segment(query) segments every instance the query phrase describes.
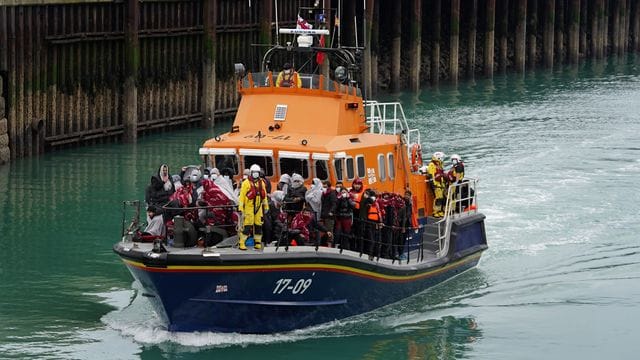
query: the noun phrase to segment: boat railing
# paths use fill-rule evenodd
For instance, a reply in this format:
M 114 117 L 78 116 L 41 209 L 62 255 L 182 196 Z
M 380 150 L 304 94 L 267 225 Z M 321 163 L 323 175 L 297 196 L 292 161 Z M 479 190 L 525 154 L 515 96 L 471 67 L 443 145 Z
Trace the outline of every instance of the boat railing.
M 365 101 L 366 122 L 369 127 L 369 132 L 377 134 L 390 134 L 395 135 L 400 134 L 404 143 L 409 145 L 416 144 L 421 144 L 420 133 L 418 129 L 413 129 L 409 128 L 401 103 L 397 102 L 380 102 L 373 100 Z M 409 158 L 411 154 L 409 153 L 411 146 L 407 146 Z
M 356 95 L 361 96 L 361 89 L 351 84 L 342 84 L 336 81 L 327 78 L 322 75 L 314 74 L 299 73 L 295 76 L 298 76 L 301 84 L 300 89 L 323 90 L 348 95 Z M 270 72 L 250 72 L 240 80 L 239 85 L 242 89 L 269 88 L 275 88 L 278 75 L 278 73 L 269 71 Z
M 478 212 L 477 207 L 477 203 L 476 190 L 478 182 L 478 178 L 464 178 L 463 180 L 450 184 L 447 189 L 446 196 L 446 203 L 443 218 L 435 223 L 437 230 L 438 257 L 447 256 L 449 249 L 451 228 L 453 220 L 463 217 L 474 215 Z

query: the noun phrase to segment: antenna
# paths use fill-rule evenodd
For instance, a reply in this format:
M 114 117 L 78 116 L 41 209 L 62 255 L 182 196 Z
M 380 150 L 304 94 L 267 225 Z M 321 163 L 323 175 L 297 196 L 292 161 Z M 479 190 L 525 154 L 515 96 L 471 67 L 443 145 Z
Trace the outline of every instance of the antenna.
M 367 86 L 366 81 L 368 73 L 367 63 L 367 27 L 369 26 L 368 22 L 367 13 L 366 0 L 363 0 L 363 45 L 362 68 L 362 87 L 363 101 L 367 101 Z M 357 35 L 357 26 L 355 31 L 356 35 Z M 356 47 L 357 45 L 357 36 L 356 37 Z
M 276 35 L 276 45 L 280 45 L 279 40 L 279 31 L 278 12 L 278 0 L 274 0 L 275 10 L 275 17 Z

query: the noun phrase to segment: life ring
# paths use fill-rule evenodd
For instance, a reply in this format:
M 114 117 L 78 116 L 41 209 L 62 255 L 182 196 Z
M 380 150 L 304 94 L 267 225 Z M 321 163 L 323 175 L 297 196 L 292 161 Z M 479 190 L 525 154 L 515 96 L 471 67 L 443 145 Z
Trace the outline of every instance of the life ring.
M 423 161 L 422 156 L 421 145 L 416 143 L 411 146 L 411 170 L 414 172 L 418 171 L 419 169 L 422 165 Z
M 475 204 L 471 204 L 471 205 L 466 208 L 465 208 L 463 212 L 467 212 L 477 210 L 477 206 Z

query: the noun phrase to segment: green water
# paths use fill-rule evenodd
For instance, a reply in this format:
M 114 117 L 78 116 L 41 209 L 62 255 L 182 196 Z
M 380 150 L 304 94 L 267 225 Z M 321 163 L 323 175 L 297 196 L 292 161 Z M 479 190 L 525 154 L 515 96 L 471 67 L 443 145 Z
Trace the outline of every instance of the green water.
M 136 145 L 112 144 L 66 150 L 36 158 L 17 161 L 0 169 L 0 358 L 101 359 L 267 359 L 459 359 L 636 359 L 640 350 L 638 323 L 640 319 L 640 193 L 636 187 L 640 172 L 640 58 L 629 57 L 556 72 L 536 72 L 462 84 L 458 88 L 423 89 L 419 95 L 399 95 L 412 124 L 422 129 L 425 152 L 442 151 L 461 154 L 467 165 L 467 175 L 480 177 L 480 210 L 487 215 L 486 226 L 490 246 L 479 267 L 431 291 L 364 316 L 286 334 L 250 335 L 204 333 L 174 334 L 164 331 L 145 298 L 135 296 L 138 287 L 110 247 L 119 239 L 122 199 L 142 198 L 149 177 L 163 161 L 175 167 L 198 161 L 197 150 L 204 139 L 214 135 L 197 129 L 147 136 Z

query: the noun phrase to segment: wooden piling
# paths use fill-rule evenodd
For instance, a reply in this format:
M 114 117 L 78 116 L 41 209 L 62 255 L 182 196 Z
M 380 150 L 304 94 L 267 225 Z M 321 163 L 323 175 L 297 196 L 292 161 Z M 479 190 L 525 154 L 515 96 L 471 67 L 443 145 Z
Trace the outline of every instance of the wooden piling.
M 640 1 L 634 1 L 633 4 L 633 26 L 632 24 L 633 30 L 633 51 L 640 52 Z
M 569 34 L 569 58 L 571 63 L 577 64 L 579 60 L 579 41 L 580 19 L 581 7 L 580 0 L 570 0 L 570 12 L 569 19 L 570 17 Z
M 529 69 L 534 69 L 536 65 L 537 59 L 537 44 L 538 22 L 538 0 L 529 0 L 528 4 L 529 8 L 527 16 L 528 22 L 527 30 L 528 38 L 528 53 L 527 64 Z
M 401 2 L 397 2 L 392 5 L 393 10 L 392 19 L 394 19 L 392 26 L 391 63 L 391 85 L 390 87 L 391 91 L 395 92 L 399 91 L 400 87 L 401 54 L 402 23 L 402 11 Z
M 378 71 L 379 37 L 379 25 L 380 3 L 379 1 L 374 1 L 373 10 L 373 20 L 371 34 L 370 44 L 371 50 L 371 81 L 372 97 L 377 97 L 379 85 L 378 80 Z
M 508 46 L 508 31 L 509 9 L 509 0 L 501 0 L 500 15 L 500 26 L 499 49 L 499 68 L 501 73 L 505 73 L 507 68 Z
M 566 59 L 565 48 L 565 0 L 557 0 L 556 3 L 556 20 L 555 29 L 556 33 L 555 38 L 555 44 L 556 48 L 555 61 L 562 63 Z
M 450 78 L 453 83 L 457 83 L 459 76 L 459 43 L 460 21 L 460 0 L 451 0 L 451 12 L 450 45 Z
M 364 16 L 366 37 L 366 42 L 364 45 L 365 48 L 364 53 L 364 63 L 363 70 L 364 82 L 363 84 L 364 94 L 367 99 L 372 97 L 372 77 L 371 44 L 371 36 L 373 23 L 374 1 L 372 0 L 366 0 L 366 9 Z
M 467 73 L 470 78 L 474 78 L 476 63 L 476 49 L 477 27 L 478 0 L 470 0 L 469 19 L 469 24 L 468 26 L 469 30 L 468 37 L 468 66 Z
M 410 89 L 415 92 L 419 90 L 421 81 L 420 80 L 421 59 L 422 31 L 422 0 L 411 0 L 413 1 L 411 9 L 412 14 L 411 21 L 411 27 L 410 62 L 410 70 L 409 81 Z
M 202 12 L 204 33 L 202 38 L 203 44 L 202 64 L 203 68 L 201 109 L 202 115 L 201 124 L 203 128 L 213 128 L 215 123 L 216 75 L 217 38 L 216 29 L 218 0 L 204 0 Z M 263 21 L 261 29 L 263 40 L 268 40 L 269 36 L 265 34 L 266 30 L 266 26 Z M 270 5 L 262 4 L 267 6 L 265 16 L 269 14 Z M 271 33 L 270 28 L 270 19 L 269 22 L 269 34 Z
M 486 24 L 485 35 L 484 58 L 484 73 L 486 77 L 493 77 L 494 63 L 495 35 L 495 14 L 496 0 L 487 0 L 486 11 Z
M 122 116 L 124 128 L 123 138 L 125 142 L 136 142 L 137 138 L 137 128 L 138 122 L 137 105 L 137 80 L 140 66 L 139 27 L 139 0 L 126 0 L 125 49 L 125 64 L 126 78 L 124 84 L 124 91 L 122 112 Z
M 607 54 L 609 43 L 610 45 L 609 36 L 609 16 L 610 18 L 609 9 L 609 4 L 608 0 L 598 0 L 601 9 L 599 26 L 600 36 L 600 50 L 599 50 L 601 54 L 598 58 L 603 58 Z
M 544 32 L 543 36 L 544 56 L 544 63 L 545 67 L 549 68 L 553 68 L 554 58 L 554 36 L 555 14 L 555 0 L 546 0 L 545 7 Z
M 516 9 L 517 13 L 516 18 L 515 50 L 515 70 L 518 72 L 525 72 L 526 40 L 526 34 L 527 0 L 521 0 L 516 3 Z
M 587 36 L 588 30 L 588 11 L 589 1 L 585 0 L 586 1 L 581 1 L 580 5 L 580 16 L 579 45 L 579 49 L 580 57 L 586 57 L 588 52 Z
M 613 54 L 620 54 L 620 44 L 621 22 L 622 2 L 625 0 L 613 0 L 613 10 L 611 15 L 612 19 L 612 32 L 611 37 L 612 35 L 611 42 L 612 48 L 611 50 Z
M 436 85 L 439 83 L 440 73 L 440 52 L 441 32 L 441 28 L 442 0 L 434 0 L 433 4 L 432 13 L 432 42 L 433 40 L 432 49 L 431 74 L 431 80 L 432 84 Z M 488 0 L 491 1 L 496 1 L 494 0 Z
M 627 0 L 621 0 L 620 19 L 620 24 L 621 28 L 619 32 L 619 55 L 623 55 L 626 51 L 627 47 L 628 19 Z

